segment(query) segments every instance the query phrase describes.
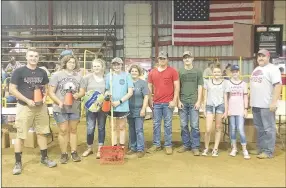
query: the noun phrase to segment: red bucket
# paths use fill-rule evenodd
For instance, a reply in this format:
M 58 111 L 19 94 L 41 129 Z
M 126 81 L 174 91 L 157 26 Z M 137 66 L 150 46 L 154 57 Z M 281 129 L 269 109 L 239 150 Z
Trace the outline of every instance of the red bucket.
M 100 164 L 122 164 L 124 163 L 125 149 L 120 146 L 102 146 L 100 149 Z

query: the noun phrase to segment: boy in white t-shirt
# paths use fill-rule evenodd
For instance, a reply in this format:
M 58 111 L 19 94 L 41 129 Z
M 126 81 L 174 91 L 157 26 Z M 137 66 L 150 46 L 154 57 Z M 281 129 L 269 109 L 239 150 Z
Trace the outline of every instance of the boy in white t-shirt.
M 243 81 L 239 79 L 240 72 L 239 71 L 239 66 L 234 64 L 231 68 L 231 72 L 232 74 L 231 78 L 228 82 L 227 93 L 228 91 L 228 111 L 230 127 L 230 133 L 231 143 L 232 149 L 229 155 L 234 157 L 237 153 L 238 152 L 236 142 L 236 135 L 237 131 L 236 130 L 238 129 L 240 135 L 240 139 L 243 151 L 244 158 L 246 159 L 250 159 L 250 157 L 246 148 L 246 140 L 244 128 L 244 119 L 247 115 L 248 102 L 247 89 L 247 84 Z

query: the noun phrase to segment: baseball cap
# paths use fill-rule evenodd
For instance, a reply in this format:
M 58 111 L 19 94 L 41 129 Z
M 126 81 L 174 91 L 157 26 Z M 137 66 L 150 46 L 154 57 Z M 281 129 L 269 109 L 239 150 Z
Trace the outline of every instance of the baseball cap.
M 232 65 L 231 67 L 231 71 L 238 70 L 239 70 L 239 66 L 237 65 Z
M 183 57 L 186 55 L 188 55 L 192 57 L 193 57 L 193 56 L 192 52 L 188 51 L 186 51 L 183 53 Z
M 270 52 L 268 50 L 264 49 L 260 49 L 258 52 L 258 54 L 262 54 L 266 56 L 270 56 Z
M 121 64 L 123 64 L 123 62 L 121 58 L 117 57 L 116 57 L 112 59 L 111 63 L 116 63 L 114 62 Z
M 161 57 L 162 58 L 166 58 L 167 60 L 168 56 L 168 53 L 164 51 L 160 51 L 158 55 L 159 59 Z

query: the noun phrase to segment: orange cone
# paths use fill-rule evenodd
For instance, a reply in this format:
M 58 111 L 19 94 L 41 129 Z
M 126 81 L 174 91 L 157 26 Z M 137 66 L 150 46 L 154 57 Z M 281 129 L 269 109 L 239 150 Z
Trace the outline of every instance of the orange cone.
M 70 86 L 70 90 L 69 88 L 67 92 L 65 95 L 64 101 L 64 105 L 68 107 L 71 107 L 73 103 L 73 97 L 71 88 Z
M 35 105 L 38 105 L 36 106 L 43 104 L 43 99 L 42 92 L 39 86 L 37 85 L 36 84 L 34 91 L 34 99 Z
M 102 106 L 102 111 L 107 113 L 108 112 L 109 112 L 111 108 L 111 104 L 110 97 L 108 96 L 106 96 Z

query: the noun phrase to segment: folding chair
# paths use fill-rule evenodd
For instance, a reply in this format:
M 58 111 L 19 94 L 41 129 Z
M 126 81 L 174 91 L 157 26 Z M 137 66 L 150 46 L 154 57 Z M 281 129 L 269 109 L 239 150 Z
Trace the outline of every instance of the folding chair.
M 281 127 L 282 125 L 286 125 L 286 109 L 285 104 L 286 106 L 286 101 L 282 100 L 279 100 L 278 102 L 278 106 L 276 107 L 278 107 L 275 114 L 276 120 L 278 120 L 278 126 L 276 123 L 276 129 L 278 138 L 281 140 L 283 149 L 285 149 L 285 146 L 284 141 L 281 135 Z

